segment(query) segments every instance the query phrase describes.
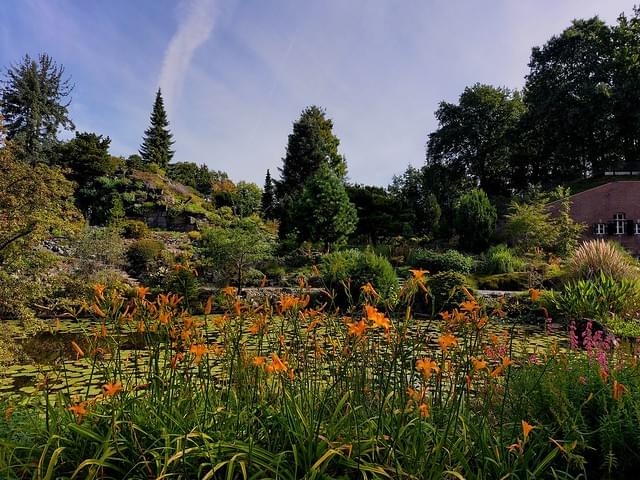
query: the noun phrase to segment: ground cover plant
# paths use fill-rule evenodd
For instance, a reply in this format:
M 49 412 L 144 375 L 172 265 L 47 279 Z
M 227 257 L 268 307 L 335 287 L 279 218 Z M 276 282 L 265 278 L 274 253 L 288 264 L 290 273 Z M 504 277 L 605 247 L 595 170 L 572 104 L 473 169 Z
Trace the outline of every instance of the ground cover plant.
M 373 307 L 378 293 L 370 283 L 362 289 L 367 302 L 360 313 L 343 318 L 321 308 L 311 309 L 305 284 L 296 295 L 282 294 L 275 302 L 253 307 L 236 298 L 236 288 L 225 288 L 221 302 L 225 315 L 211 316 L 212 300 L 204 305 L 205 316 L 194 317 L 182 308 L 179 296 L 166 293 L 152 299 L 142 286 L 131 300 L 98 284 L 88 308 L 98 322 L 82 344 L 71 344 L 77 358 L 84 359 L 100 389 L 89 387 L 79 395 L 49 393 L 52 372 L 43 378 L 33 396 L 6 405 L 0 422 L 0 467 L 3 478 L 542 478 L 617 477 L 638 468 L 638 373 L 636 353 L 613 349 L 614 339 L 589 331 L 579 340 L 572 333 L 570 350 L 564 351 L 556 344 L 546 351 L 518 352 L 506 330 L 503 335 L 487 335 L 487 327 L 501 317 L 501 310 L 489 311 L 468 294 L 460 306 L 442 314 L 439 334 L 413 319 L 409 309 L 399 315 Z M 407 301 L 426 289 L 424 271 L 415 270 L 399 294 Z M 137 335 L 138 345 L 133 351 L 122 350 L 123 333 Z M 531 291 L 534 305 L 540 292 Z

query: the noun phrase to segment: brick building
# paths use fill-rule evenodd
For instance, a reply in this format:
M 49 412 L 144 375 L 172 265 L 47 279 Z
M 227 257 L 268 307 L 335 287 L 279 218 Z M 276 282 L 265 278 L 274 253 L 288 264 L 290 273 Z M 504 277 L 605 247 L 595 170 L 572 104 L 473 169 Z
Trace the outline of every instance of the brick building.
M 570 196 L 571 206 L 571 215 L 574 220 L 587 225 L 583 236 L 583 240 L 596 239 L 617 240 L 631 253 L 636 256 L 640 256 L 640 181 L 630 180 L 621 180 L 610 182 Z M 548 209 L 554 214 L 558 211 L 559 202 L 551 202 Z

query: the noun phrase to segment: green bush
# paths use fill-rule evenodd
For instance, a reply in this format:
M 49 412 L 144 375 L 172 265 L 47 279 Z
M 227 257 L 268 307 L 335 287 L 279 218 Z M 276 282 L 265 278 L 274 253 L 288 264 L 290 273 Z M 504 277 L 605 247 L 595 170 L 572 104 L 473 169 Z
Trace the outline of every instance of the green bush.
M 164 248 L 163 242 L 153 239 L 141 239 L 131 244 L 127 251 L 127 258 L 130 266 L 133 271 L 138 273 L 147 271 L 152 263 L 159 258 Z
M 484 274 L 499 274 L 510 273 L 523 270 L 525 266 L 525 262 L 519 258 L 505 245 L 501 244 L 490 248 L 485 255 L 481 267 Z
M 493 290 L 516 291 L 524 290 L 528 288 L 529 280 L 527 272 L 513 272 L 511 273 L 498 274 L 478 277 L 477 284 L 479 289 Z
M 144 222 L 136 220 L 129 220 L 124 223 L 123 229 L 123 233 L 125 238 L 136 239 L 141 239 L 147 236 L 149 232 L 149 228 Z
M 620 245 L 615 242 L 606 242 L 602 240 L 593 240 L 584 243 L 577 249 L 568 263 L 568 270 L 570 275 L 577 279 L 590 279 L 597 278 L 601 273 L 616 279 L 627 279 L 638 278 L 638 264 Z
M 320 266 L 320 270 L 324 281 L 328 288 L 336 292 L 336 303 L 343 305 L 360 301 L 361 287 L 370 282 L 379 294 L 382 302 L 393 301 L 399 288 L 397 279 L 394 269 L 386 258 L 377 255 L 371 251 L 362 251 L 354 249 L 330 253 L 323 257 Z
M 198 297 L 198 279 L 193 269 L 187 267 L 177 266 L 165 277 L 165 291 L 177 294 L 183 298 L 183 302 L 188 309 L 194 302 Z
M 467 287 L 466 276 L 454 271 L 444 271 L 428 277 L 427 285 L 431 291 L 435 312 L 439 312 L 456 307 L 466 298 L 462 287 Z
M 408 260 L 409 265 L 415 268 L 421 268 L 427 270 L 433 274 L 444 271 L 453 271 L 464 274 L 470 273 L 474 264 L 473 258 L 452 249 L 442 252 L 419 248 L 412 252 Z

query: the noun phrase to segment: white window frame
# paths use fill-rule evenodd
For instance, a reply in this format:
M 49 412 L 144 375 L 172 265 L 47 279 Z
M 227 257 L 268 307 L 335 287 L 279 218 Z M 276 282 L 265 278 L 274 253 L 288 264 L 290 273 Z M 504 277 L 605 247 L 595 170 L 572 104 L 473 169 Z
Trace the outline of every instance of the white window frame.
M 605 235 L 606 233 L 606 224 L 604 223 L 597 223 L 596 226 L 596 235 Z
M 636 221 L 634 224 L 634 234 L 636 235 L 640 235 L 640 221 Z
M 616 235 L 624 235 L 625 233 L 626 221 L 626 215 L 623 213 L 616 213 L 614 217 L 616 228 Z

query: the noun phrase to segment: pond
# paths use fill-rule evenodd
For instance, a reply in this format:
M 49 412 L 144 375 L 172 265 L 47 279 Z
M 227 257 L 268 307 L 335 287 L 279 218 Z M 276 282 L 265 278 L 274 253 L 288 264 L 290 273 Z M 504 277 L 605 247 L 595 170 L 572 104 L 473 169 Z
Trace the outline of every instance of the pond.
M 19 335 L 14 338 L 21 346 L 27 357 L 22 362 L 5 367 L 0 374 L 0 399 L 18 399 L 38 392 L 45 376 L 48 380 L 48 389 L 53 397 L 61 391 L 71 396 L 78 395 L 95 395 L 101 392 L 101 387 L 111 379 L 104 378 L 99 369 L 92 370 L 90 362 L 78 358 L 72 347 L 72 341 L 84 346 L 88 334 L 96 329 L 96 324 L 88 320 L 67 320 L 48 321 L 50 331 L 43 331 L 33 335 Z M 568 349 L 568 337 L 564 328 L 556 324 L 548 326 L 517 323 L 504 321 L 492 324 L 486 327 L 488 335 L 502 335 L 508 332 L 512 335 L 512 349 L 520 355 L 538 354 L 554 344 L 560 350 Z M 118 339 L 120 354 L 119 364 L 125 376 L 139 377 L 144 374 L 148 352 L 141 348 L 142 343 L 136 334 L 123 335 Z M 425 349 L 436 348 L 436 340 L 440 334 L 438 321 L 418 322 L 420 333 L 427 340 Z M 207 329 L 207 343 L 220 342 L 217 332 Z M 211 371 L 214 377 L 219 366 L 211 365 Z M 107 353 L 104 360 L 109 360 Z

